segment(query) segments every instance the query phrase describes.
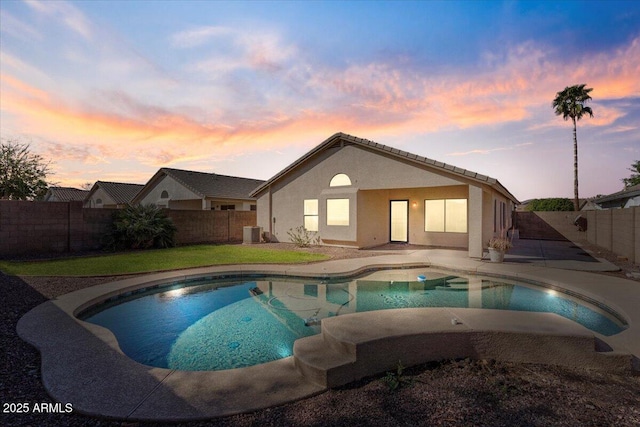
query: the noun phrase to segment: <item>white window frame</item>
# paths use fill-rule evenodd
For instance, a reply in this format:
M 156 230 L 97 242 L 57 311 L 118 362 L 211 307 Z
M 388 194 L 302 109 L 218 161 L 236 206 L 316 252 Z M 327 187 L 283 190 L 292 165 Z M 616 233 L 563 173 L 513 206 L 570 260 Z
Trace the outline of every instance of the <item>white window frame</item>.
M 335 175 L 334 175 L 331 180 L 329 184 L 329 187 L 352 186 L 352 183 L 350 179 L 349 176 L 343 173 L 339 173 Z
M 327 217 L 326 220 L 327 226 L 349 226 L 350 224 L 349 218 L 350 214 L 350 204 L 348 198 L 342 198 L 338 199 L 327 199 L 326 204 Z
M 303 204 L 303 225 L 306 230 L 315 232 L 319 231 L 319 208 L 318 199 L 304 199 Z M 311 223 L 315 217 L 315 228 Z
M 468 233 L 468 199 L 457 198 L 455 199 L 426 199 L 424 204 L 425 208 L 424 218 L 425 222 L 424 228 L 426 232 L 464 233 Z M 464 200 L 464 220 L 454 221 L 455 205 Z

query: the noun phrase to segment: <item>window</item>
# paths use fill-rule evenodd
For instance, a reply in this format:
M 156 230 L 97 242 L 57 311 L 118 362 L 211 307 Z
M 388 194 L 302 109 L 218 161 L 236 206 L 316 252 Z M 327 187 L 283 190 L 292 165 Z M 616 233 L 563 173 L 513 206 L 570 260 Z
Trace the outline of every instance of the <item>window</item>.
M 506 203 L 504 202 L 502 202 L 502 227 L 503 229 L 506 228 L 507 224 L 507 216 Z
M 500 201 L 500 202 L 494 199 L 494 232 L 497 232 L 505 228 L 506 228 L 506 203 Z
M 425 231 L 430 232 L 440 232 L 463 233 L 467 232 L 467 199 L 438 199 L 436 200 L 425 200 Z
M 232 205 L 220 205 L 220 210 L 235 210 L 235 205 L 231 204 Z
M 304 211 L 303 213 L 304 217 L 303 222 L 305 230 L 311 231 L 318 232 L 318 199 L 304 199 Z
M 168 199 L 169 197 L 169 195 L 167 191 L 165 190 L 163 190 L 160 197 L 162 199 Z
M 445 232 L 445 205 L 444 200 L 425 200 L 425 231 L 440 232 Z
M 250 211 L 257 211 L 257 205 L 250 205 Z
M 331 187 L 345 186 L 349 186 L 352 185 L 350 178 L 345 174 L 341 173 L 339 173 L 332 178 L 329 185 Z
M 327 199 L 327 225 L 342 226 L 349 226 L 349 199 Z
M 467 233 L 467 199 L 447 199 L 445 202 L 445 231 L 448 232 Z
M 103 203 L 101 198 L 97 198 L 99 199 L 96 199 L 96 204 L 99 205 Z

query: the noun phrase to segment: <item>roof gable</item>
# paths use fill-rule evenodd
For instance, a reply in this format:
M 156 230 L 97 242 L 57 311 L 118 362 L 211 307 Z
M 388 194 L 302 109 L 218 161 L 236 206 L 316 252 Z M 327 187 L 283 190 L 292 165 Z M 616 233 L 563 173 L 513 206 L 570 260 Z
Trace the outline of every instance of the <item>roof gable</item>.
M 45 200 L 55 199 L 57 201 L 83 201 L 90 191 L 69 187 L 59 187 L 51 186 L 48 190 L 45 196 Z
M 279 180 L 309 159 L 324 151 L 333 147 L 342 146 L 349 144 L 366 148 L 372 151 L 391 156 L 401 160 L 405 160 L 455 176 L 461 177 L 489 185 L 508 198 L 517 203 L 517 200 L 497 179 L 471 171 L 401 150 L 371 141 L 346 134 L 340 132 L 333 135 L 310 151 L 291 164 L 253 191 L 251 196 L 256 196 L 270 185 Z
M 630 198 L 640 195 L 640 184 L 632 186 L 624 189 L 624 190 L 614 193 L 596 199 L 595 202 L 599 204 L 609 202 L 619 201 L 623 202 Z
M 120 183 L 115 182 L 97 181 L 92 188 L 86 198 L 90 198 L 95 192 L 99 188 L 109 195 L 110 198 L 117 204 L 126 204 L 131 202 L 138 193 L 144 186 L 140 184 Z
M 185 170 L 169 168 L 161 168 L 149 181 L 135 199 L 139 201 L 143 198 L 166 176 L 170 177 L 190 191 L 202 198 L 233 199 L 253 199 L 250 194 L 256 187 L 264 183 L 263 180 L 254 179 Z

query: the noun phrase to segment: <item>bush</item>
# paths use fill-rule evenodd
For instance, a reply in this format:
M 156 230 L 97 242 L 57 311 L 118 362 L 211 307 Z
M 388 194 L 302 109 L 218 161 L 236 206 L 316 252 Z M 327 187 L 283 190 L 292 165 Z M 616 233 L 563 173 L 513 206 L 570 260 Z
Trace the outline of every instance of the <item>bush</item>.
M 105 246 L 110 250 L 130 249 L 165 248 L 175 246 L 174 236 L 177 229 L 170 218 L 159 208 L 152 204 L 144 205 L 129 206 L 114 213 L 111 230 L 107 235 L 105 241 Z
M 535 199 L 530 202 L 527 207 L 527 211 L 574 211 L 574 206 L 572 201 L 567 198 L 547 198 L 545 199 Z
M 293 243 L 300 247 L 308 247 L 312 245 L 320 245 L 320 238 L 316 232 L 312 232 L 307 230 L 304 226 L 300 226 L 296 228 L 287 230 L 287 233 L 292 243 Z

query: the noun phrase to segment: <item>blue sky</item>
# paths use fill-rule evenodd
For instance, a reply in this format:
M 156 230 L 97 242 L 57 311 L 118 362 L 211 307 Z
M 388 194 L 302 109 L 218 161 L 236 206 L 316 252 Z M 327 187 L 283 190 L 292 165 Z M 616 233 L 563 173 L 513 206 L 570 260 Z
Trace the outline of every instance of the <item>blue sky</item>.
M 32 150 L 53 161 L 54 179 L 61 185 L 77 186 L 98 180 L 144 183 L 162 166 L 266 179 L 339 130 L 497 178 L 519 199 L 573 196 L 573 154 L 571 124 L 554 115 L 551 103 L 556 93 L 569 85 L 585 83 L 592 88 L 594 117 L 578 122 L 581 197 L 618 192 L 631 164 L 640 157 L 640 2 L 470 2 L 386 2 L 40 1 L 1 0 L 0 129 L 2 138 L 30 142 Z

